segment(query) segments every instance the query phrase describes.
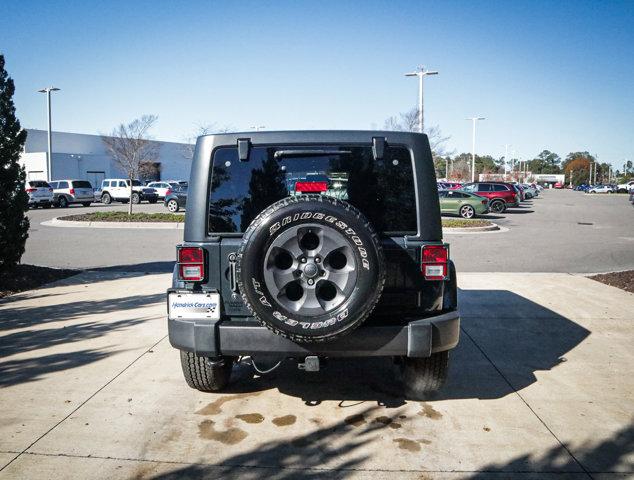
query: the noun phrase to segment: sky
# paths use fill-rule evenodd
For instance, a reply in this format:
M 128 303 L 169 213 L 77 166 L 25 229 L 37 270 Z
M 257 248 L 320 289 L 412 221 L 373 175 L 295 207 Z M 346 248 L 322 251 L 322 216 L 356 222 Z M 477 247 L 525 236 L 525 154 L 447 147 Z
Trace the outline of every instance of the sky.
M 440 73 L 425 80 L 425 125 L 438 127 L 449 138 L 447 149 L 456 153 L 471 151 L 471 124 L 465 117 L 486 116 L 477 126 L 476 153 L 503 156 L 505 144 L 511 144 L 509 151 L 528 160 L 546 148 L 564 157 L 571 151 L 588 151 L 619 169 L 625 159 L 634 160 L 634 1 L 473 1 L 457 2 L 229 1 L 57 1 L 1 0 L 0 5 L 0 53 L 5 55 L 6 67 L 16 84 L 15 104 L 23 127 L 46 129 L 46 98 L 36 90 L 51 85 L 62 90 L 53 94 L 53 130 L 105 135 L 117 125 L 145 114 L 159 115 L 151 135 L 158 140 L 183 141 L 200 125 L 212 124 L 241 131 L 262 125 L 268 130 L 322 129 L 380 129 L 387 118 L 417 106 L 418 80 L 402 75 L 421 65 Z

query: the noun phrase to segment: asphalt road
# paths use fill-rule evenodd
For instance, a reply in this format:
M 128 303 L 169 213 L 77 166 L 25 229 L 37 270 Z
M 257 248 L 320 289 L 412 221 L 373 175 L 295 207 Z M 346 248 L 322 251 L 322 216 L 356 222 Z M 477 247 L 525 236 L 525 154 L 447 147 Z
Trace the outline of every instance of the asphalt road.
M 552 272 L 587 273 L 634 269 L 634 210 L 625 195 L 591 195 L 565 190 L 544 191 L 541 196 L 501 215 L 488 215 L 490 219 L 508 230 L 494 233 L 460 235 L 452 234 L 445 237 L 451 246 L 451 253 L 459 272 Z M 56 267 L 90 269 L 103 268 L 125 271 L 168 272 L 172 270 L 176 245 L 182 240 L 183 230 L 61 228 L 42 226 L 41 222 L 73 213 L 109 210 L 126 210 L 126 205 L 102 206 L 90 207 L 73 206 L 65 209 L 34 210 L 29 212 L 31 228 L 23 263 Z M 136 211 L 165 212 L 163 205 L 135 205 Z

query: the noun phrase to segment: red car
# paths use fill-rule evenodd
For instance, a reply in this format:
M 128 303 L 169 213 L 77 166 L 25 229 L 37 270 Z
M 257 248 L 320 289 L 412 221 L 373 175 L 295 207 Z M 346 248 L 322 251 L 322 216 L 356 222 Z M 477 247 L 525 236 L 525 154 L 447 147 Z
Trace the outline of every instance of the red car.
M 557 182 L 554 184 L 554 188 L 557 189 L 563 189 L 564 187 L 562 183 L 561 182 Z
M 485 197 L 489 199 L 489 210 L 498 213 L 503 213 L 509 207 L 515 207 L 519 205 L 520 197 L 512 184 L 501 182 L 476 182 L 463 185 L 462 190 L 476 194 Z

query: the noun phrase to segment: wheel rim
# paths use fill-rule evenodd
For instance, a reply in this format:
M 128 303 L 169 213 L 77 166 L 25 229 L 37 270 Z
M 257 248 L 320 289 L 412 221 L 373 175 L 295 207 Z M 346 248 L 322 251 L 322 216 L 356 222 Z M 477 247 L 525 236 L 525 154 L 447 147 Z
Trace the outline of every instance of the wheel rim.
M 279 304 L 288 310 L 306 316 L 319 316 L 340 306 L 354 290 L 357 282 L 358 272 L 357 260 L 351 247 L 340 232 L 330 227 L 317 224 L 305 225 L 290 228 L 273 240 L 264 257 L 264 279 L 266 287 Z
M 498 213 L 502 211 L 502 204 L 499 202 L 494 202 L 491 207 L 493 211 L 498 212 Z
M 168 210 L 172 212 L 175 212 L 177 208 L 177 205 L 175 201 L 173 200 L 172 200 L 168 202 Z
M 140 200 L 139 196 L 137 195 L 133 195 L 132 198 L 132 203 L 134 204 L 138 204 Z
M 111 199 L 109 195 L 107 194 L 105 194 L 102 199 L 104 204 L 109 204 Z
M 67 202 L 65 198 L 63 197 L 62 196 L 59 200 L 59 204 L 61 208 L 65 208 L 67 206 Z
M 460 212 L 462 217 L 465 218 L 472 218 L 474 214 L 474 211 L 472 207 L 467 205 L 466 205 L 462 207 Z

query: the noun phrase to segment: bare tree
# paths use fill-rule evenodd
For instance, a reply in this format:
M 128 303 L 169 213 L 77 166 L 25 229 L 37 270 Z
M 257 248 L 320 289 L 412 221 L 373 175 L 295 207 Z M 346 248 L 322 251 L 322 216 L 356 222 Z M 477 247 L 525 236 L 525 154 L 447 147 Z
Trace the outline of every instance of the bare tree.
M 401 113 L 397 116 L 390 116 L 384 123 L 384 129 L 391 131 L 400 131 L 417 132 L 419 123 L 418 116 L 418 109 L 416 107 L 406 112 Z M 455 152 L 446 150 L 446 143 L 450 140 L 451 136 L 444 136 L 438 126 L 434 126 L 425 130 L 424 134 L 427 134 L 432 152 L 434 158 L 442 157 L 451 155 Z
M 183 155 L 188 160 L 192 159 L 194 154 L 196 141 L 199 136 L 215 133 L 227 133 L 236 129 L 228 125 L 224 125 L 223 127 L 219 127 L 214 123 L 210 124 L 197 124 L 191 132 L 184 138 Z
M 132 214 L 133 182 L 139 175 L 148 170 L 158 157 L 158 145 L 150 140 L 147 132 L 156 122 L 158 118 L 156 115 L 144 115 L 128 124 L 121 124 L 115 128 L 109 136 L 102 135 L 101 139 L 106 149 L 113 159 L 115 163 L 126 175 L 129 181 L 129 214 Z

